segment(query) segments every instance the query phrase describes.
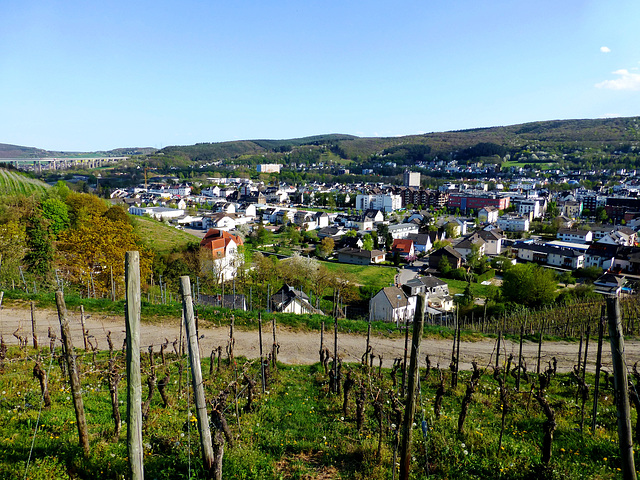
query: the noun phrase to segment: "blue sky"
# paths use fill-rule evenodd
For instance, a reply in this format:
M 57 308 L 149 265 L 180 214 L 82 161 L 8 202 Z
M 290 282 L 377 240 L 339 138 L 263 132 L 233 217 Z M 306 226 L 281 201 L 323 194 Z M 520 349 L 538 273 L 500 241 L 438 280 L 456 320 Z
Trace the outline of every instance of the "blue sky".
M 640 4 L 637 0 L 437 1 L 323 1 L 111 0 L 4 0 L 0 1 L 0 142 L 57 150 L 86 151 L 135 146 L 161 146 L 262 138 L 281 139 L 328 133 L 344 133 L 362 136 L 391 136 L 521 123 L 540 120 L 640 115 Z

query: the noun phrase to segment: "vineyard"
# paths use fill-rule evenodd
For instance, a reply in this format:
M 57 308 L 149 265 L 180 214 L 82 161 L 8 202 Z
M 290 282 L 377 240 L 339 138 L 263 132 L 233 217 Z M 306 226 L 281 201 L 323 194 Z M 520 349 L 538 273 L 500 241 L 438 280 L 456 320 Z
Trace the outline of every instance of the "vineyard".
M 0 192 L 5 195 L 13 195 L 20 194 L 28 196 L 35 192 L 41 192 L 49 186 L 41 181 L 20 173 L 2 168 L 0 168 Z
M 482 362 L 472 361 L 472 370 L 461 370 L 461 328 L 453 328 L 447 361 L 427 350 L 415 354 L 416 368 L 412 371 L 409 355 L 415 342 L 406 328 L 404 346 L 385 359 L 374 336 L 363 335 L 359 358 L 339 348 L 346 332 L 336 319 L 316 332 L 318 362 L 312 365 L 285 365 L 277 360 L 285 354 L 276 315 L 263 322 L 260 314 L 251 333 L 261 354 L 255 359 L 237 355 L 235 316 L 228 311 L 220 322 L 228 327 L 227 340 L 205 351 L 200 343 L 202 385 L 211 422 L 214 451 L 225 478 L 348 478 L 377 479 L 400 478 L 405 423 L 411 409 L 410 478 L 618 478 L 623 467 L 619 446 L 611 351 L 605 331 L 599 336 L 602 303 L 572 308 L 566 318 L 555 322 L 530 314 L 514 315 L 512 329 L 516 339 L 532 328 L 534 340 L 543 338 L 539 325 L 554 325 L 585 336 L 575 344 L 575 366 L 568 372 L 559 371 L 552 344 L 526 350 L 527 354 L 505 350 L 502 331 L 495 340 L 494 356 Z M 121 332 L 88 333 L 83 309 L 69 316 L 70 336 L 76 341 L 75 356 L 64 355 L 61 329 L 37 327 L 38 313 L 32 305 L 32 324 L 16 331 L 0 344 L 0 477 L 10 479 L 128 478 L 126 345 Z M 146 478 L 209 478 L 201 444 L 186 331 L 155 345 L 143 336 L 140 345 L 143 464 Z M 640 386 L 640 373 L 630 364 L 631 402 L 640 408 L 636 388 Z M 74 407 L 79 396 L 83 400 L 86 417 L 86 445 Z M 622 322 L 628 330 L 638 329 L 630 318 L 636 303 L 622 303 Z M 80 389 L 74 396 L 70 358 L 75 359 Z M 488 329 L 491 322 L 468 321 L 469 329 Z M 594 360 L 596 351 L 602 351 L 600 362 Z

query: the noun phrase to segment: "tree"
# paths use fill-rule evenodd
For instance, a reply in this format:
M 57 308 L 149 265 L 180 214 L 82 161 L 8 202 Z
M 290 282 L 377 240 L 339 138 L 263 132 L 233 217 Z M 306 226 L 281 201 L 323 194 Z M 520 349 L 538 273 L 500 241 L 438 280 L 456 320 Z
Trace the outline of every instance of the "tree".
M 331 255 L 335 247 L 335 241 L 330 237 L 326 237 L 316 246 L 316 254 L 322 258 L 326 258 Z
M 438 263 L 438 269 L 443 275 L 447 275 L 451 270 L 452 269 L 451 265 L 446 256 L 442 255 Z
M 529 307 L 537 307 L 549 304 L 555 300 L 557 287 L 556 273 L 553 271 L 531 263 L 519 264 L 508 269 L 504 274 L 503 278 L 502 291 L 503 295 L 507 300 L 525 305 Z
M 67 205 L 63 201 L 56 198 L 49 198 L 42 201 L 40 206 L 42 210 L 43 217 L 48 220 L 50 234 L 51 233 L 55 238 L 62 230 L 67 229 L 70 223 Z
M 28 218 L 26 229 L 28 252 L 25 258 L 28 268 L 31 272 L 39 276 L 44 277 L 50 273 L 53 254 L 52 238 L 49 232 L 46 219 L 40 214 L 36 212 L 32 216 Z
M 103 216 L 94 216 L 87 221 L 74 228 L 67 229 L 61 233 L 58 239 L 58 261 L 60 269 L 70 282 L 80 286 L 86 285 L 92 279 L 96 294 L 108 294 L 111 289 L 111 270 L 116 281 L 117 290 L 124 288 L 123 280 L 124 276 L 124 258 L 127 251 L 136 250 L 140 252 L 140 275 L 143 282 L 150 277 L 153 260 L 153 252 L 144 246 L 130 224 L 119 221 L 113 221 Z
M 363 238 L 363 245 L 362 249 L 365 250 L 373 250 L 374 246 L 373 238 L 370 234 L 366 234 Z
M 25 227 L 15 221 L 11 221 L 0 225 L 0 281 L 6 282 L 10 279 L 17 279 L 19 275 L 19 268 L 27 251 L 26 236 Z

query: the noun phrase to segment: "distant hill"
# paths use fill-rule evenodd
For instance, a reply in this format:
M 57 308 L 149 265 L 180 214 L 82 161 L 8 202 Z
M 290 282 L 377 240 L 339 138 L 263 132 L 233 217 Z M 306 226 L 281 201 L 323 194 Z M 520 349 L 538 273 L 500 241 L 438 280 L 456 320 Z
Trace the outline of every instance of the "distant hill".
M 13 145 L 0 143 L 0 158 L 29 158 L 52 157 L 69 157 L 86 155 L 91 156 L 99 155 L 110 156 L 145 155 L 151 154 L 158 149 L 150 147 L 139 147 L 119 148 L 107 151 L 87 152 L 77 152 L 51 151 L 38 148 Z
M 331 134 L 285 140 L 247 140 L 213 143 L 204 143 L 188 146 L 169 146 L 155 153 L 197 162 L 227 159 L 256 155 L 267 155 L 265 161 L 281 161 L 286 163 L 288 152 L 304 146 L 326 146 L 334 153 L 345 159 L 364 159 L 373 155 L 394 156 L 399 159 L 406 158 L 417 160 L 429 155 L 434 156 L 441 155 L 459 158 L 471 158 L 500 152 L 513 154 L 532 149 L 548 149 L 563 154 L 578 149 L 591 149 L 613 151 L 617 148 L 640 149 L 640 117 L 623 118 L 543 121 L 507 126 L 502 126 L 394 137 L 359 137 L 351 135 Z
M 587 162 L 593 165 L 606 163 L 612 155 L 617 155 L 616 161 L 623 165 L 636 167 L 635 160 L 640 154 L 640 116 L 604 119 L 553 120 L 512 125 L 393 137 L 359 137 L 351 135 L 331 134 L 280 140 L 245 140 L 166 147 L 160 150 L 149 148 L 121 148 L 105 152 L 89 153 L 118 156 L 125 155 L 143 155 L 149 165 L 187 167 L 191 164 L 235 159 L 236 163 L 247 166 L 259 163 L 308 164 L 326 160 L 327 154 L 332 159 L 341 159 L 350 162 L 375 164 L 375 158 L 381 157 L 400 166 L 437 158 L 453 159 L 471 162 L 478 158 L 505 158 L 506 155 L 521 162 L 538 161 L 568 161 L 575 165 Z M 0 144 L 0 157 L 68 156 L 79 155 L 68 152 L 52 152 L 30 147 Z M 622 159 L 620 153 L 628 155 Z

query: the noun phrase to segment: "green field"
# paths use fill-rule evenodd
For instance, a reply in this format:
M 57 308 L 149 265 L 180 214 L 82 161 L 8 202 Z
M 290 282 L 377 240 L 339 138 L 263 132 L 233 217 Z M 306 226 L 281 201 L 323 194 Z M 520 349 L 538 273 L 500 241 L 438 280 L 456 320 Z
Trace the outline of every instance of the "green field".
M 323 262 L 320 263 L 325 266 L 330 270 L 338 272 L 346 272 L 354 276 L 356 281 L 360 285 L 381 287 L 392 285 L 397 271 L 396 267 L 369 265 L 355 265 L 333 262 Z

